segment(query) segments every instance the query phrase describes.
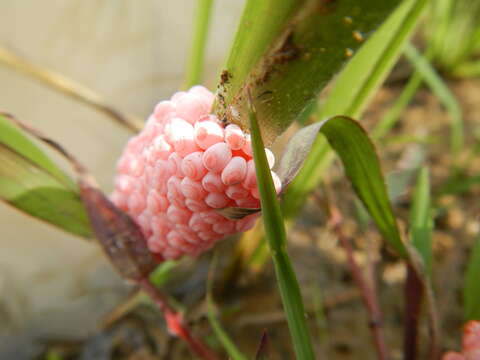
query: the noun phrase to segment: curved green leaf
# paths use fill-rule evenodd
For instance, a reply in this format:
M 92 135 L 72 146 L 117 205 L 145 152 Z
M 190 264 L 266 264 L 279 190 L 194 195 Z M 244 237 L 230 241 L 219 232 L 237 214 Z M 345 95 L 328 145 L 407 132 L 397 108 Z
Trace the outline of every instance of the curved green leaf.
M 307 154 L 319 132 L 325 136 L 329 144 L 335 151 L 342 161 L 346 174 L 350 180 L 356 193 L 376 223 L 380 231 L 391 246 L 402 256 L 406 256 L 405 248 L 401 240 L 400 235 L 390 202 L 379 160 L 374 146 L 364 129 L 355 120 L 342 116 L 337 116 L 318 123 L 313 124 L 302 129 L 294 135 L 287 146 L 285 153 L 281 160 L 279 168 L 279 174 L 283 184 L 288 184 L 300 169 Z
M 20 210 L 34 217 L 47 222 L 68 232 L 87 238 L 91 237 L 91 231 L 90 224 L 76 186 L 41 150 L 3 116 L 0 115 L 0 199 Z

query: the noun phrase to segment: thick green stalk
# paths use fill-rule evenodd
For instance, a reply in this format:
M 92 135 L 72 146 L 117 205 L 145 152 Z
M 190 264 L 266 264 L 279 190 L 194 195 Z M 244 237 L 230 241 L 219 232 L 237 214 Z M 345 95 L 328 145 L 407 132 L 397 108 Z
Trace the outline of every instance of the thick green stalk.
M 191 46 L 185 77 L 183 88 L 187 89 L 194 85 L 200 84 L 202 80 L 202 76 L 204 61 L 204 56 L 212 8 L 213 0 L 198 0 L 196 12 L 193 39 Z
M 286 233 L 282 214 L 264 150 L 264 146 L 259 127 L 257 121 L 255 112 L 251 110 L 249 116 L 252 138 L 252 143 L 258 186 L 260 194 L 264 225 L 266 238 L 270 248 L 281 296 L 297 359 L 306 360 L 314 360 L 315 358 L 305 317 L 305 311 L 299 286 L 291 263 L 286 250 Z

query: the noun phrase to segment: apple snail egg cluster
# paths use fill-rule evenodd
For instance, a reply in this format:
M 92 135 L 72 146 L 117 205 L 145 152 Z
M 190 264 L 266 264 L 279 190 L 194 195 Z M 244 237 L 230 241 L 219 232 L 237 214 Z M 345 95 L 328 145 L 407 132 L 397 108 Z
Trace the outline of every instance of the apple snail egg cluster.
M 234 233 L 246 231 L 254 225 L 258 214 L 253 214 L 239 220 L 226 219 L 215 210 L 228 207 L 259 208 L 260 204 L 250 138 L 239 126 L 231 124 L 226 126 L 210 113 L 215 96 L 204 87 L 195 86 L 187 92 L 176 92 L 169 101 L 163 101 L 158 104 L 141 132 L 129 141 L 117 165 L 117 172 L 112 200 L 117 206 L 128 213 L 139 225 L 147 239 L 149 249 L 163 259 L 175 259 L 185 255 L 195 256 L 209 249 L 219 240 Z M 265 149 L 270 168 L 274 165 L 274 155 L 270 150 Z M 272 172 L 277 194 L 281 189 L 281 180 Z

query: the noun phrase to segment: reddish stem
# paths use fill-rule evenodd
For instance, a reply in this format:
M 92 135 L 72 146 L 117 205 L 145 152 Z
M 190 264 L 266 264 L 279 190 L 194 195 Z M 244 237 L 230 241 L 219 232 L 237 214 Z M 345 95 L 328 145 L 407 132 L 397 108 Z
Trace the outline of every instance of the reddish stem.
M 404 360 L 414 360 L 417 358 L 418 348 L 418 327 L 422 301 L 424 293 L 424 287 L 414 268 L 409 263 L 407 266 L 407 277 L 405 287 L 405 311 L 404 334 Z
M 187 326 L 183 322 L 181 314 L 177 312 L 169 305 L 168 300 L 146 277 L 138 281 L 138 283 L 144 291 L 148 294 L 158 307 L 163 314 L 164 314 L 168 329 L 171 334 L 180 338 L 188 344 L 192 352 L 202 359 L 209 360 L 217 360 L 221 358 L 212 351 L 209 347 L 193 336 Z
M 330 204 L 329 208 L 330 216 L 330 223 L 347 255 L 347 261 L 353 276 L 355 282 L 360 290 L 362 299 L 367 309 L 369 316 L 369 324 L 371 329 L 374 342 L 377 352 L 379 360 L 385 360 L 389 358 L 382 327 L 383 316 L 380 308 L 375 288 L 371 287 L 363 276 L 362 271 L 355 259 L 353 255 L 353 250 L 350 239 L 349 237 L 345 236 L 341 226 L 342 222 L 342 215 L 338 209 Z

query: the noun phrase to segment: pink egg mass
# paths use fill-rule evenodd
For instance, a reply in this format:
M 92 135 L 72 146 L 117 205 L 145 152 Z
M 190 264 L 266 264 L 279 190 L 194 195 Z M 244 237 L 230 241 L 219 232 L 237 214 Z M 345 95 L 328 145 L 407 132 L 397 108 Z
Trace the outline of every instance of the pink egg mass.
M 185 255 L 196 256 L 209 249 L 218 241 L 231 234 L 248 230 L 255 224 L 258 213 L 250 215 L 240 220 L 230 220 L 219 214 L 216 210 L 227 207 L 259 208 L 260 204 L 249 135 L 245 134 L 239 126 L 231 124 L 226 126 L 210 113 L 215 95 L 202 86 L 195 86 L 187 92 L 176 92 L 169 101 L 163 101 L 158 104 L 141 132 L 129 141 L 117 165 L 117 172 L 112 200 L 117 206 L 128 213 L 139 225 L 148 241 L 149 249 L 161 259 L 175 259 Z M 281 183 L 277 175 L 272 172 L 277 193 L 281 191 Z M 271 168 L 274 163 L 274 156 L 270 150 L 265 150 Z

